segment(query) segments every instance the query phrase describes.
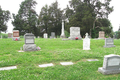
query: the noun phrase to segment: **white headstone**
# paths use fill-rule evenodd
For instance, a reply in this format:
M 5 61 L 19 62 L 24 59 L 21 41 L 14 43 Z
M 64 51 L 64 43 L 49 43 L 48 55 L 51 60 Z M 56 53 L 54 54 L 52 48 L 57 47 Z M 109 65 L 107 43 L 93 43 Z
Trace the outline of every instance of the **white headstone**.
M 46 33 L 45 32 L 43 36 L 46 40 L 48 38 L 48 34 Z
M 98 68 L 98 71 L 101 72 L 101 73 L 106 75 L 107 74 L 115 74 L 120 73 L 120 56 L 118 55 L 110 54 L 112 55 L 108 55 L 104 56 L 103 67 Z
M 90 50 L 90 39 L 88 37 L 88 33 L 86 33 L 86 36 L 84 40 L 83 38 L 83 50 Z
M 70 27 L 70 35 L 69 39 L 74 40 L 76 39 L 76 36 L 79 40 L 82 39 L 80 35 L 80 27 Z

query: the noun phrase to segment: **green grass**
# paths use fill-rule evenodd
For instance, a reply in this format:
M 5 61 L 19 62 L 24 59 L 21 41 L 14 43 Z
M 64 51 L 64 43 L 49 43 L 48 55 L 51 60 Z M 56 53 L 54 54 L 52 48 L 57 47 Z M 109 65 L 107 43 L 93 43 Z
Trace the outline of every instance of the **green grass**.
M 40 47 L 41 47 L 41 51 L 36 51 L 19 53 L 18 51 L 24 44 L 24 39 L 21 39 L 21 41 L 12 41 L 12 39 L 0 39 L 0 67 L 15 66 L 17 66 L 17 69 L 0 71 L 0 80 L 119 80 L 120 78 L 120 74 L 108 75 L 102 75 L 102 74 L 98 72 L 98 67 L 102 67 L 104 55 L 115 54 L 120 55 L 120 40 L 114 40 L 114 45 L 116 45 L 116 47 L 108 48 L 103 48 L 104 44 L 104 40 L 91 40 L 91 50 L 87 51 L 83 50 L 83 41 L 81 40 L 71 40 L 63 41 L 60 39 L 45 39 L 39 38 L 41 39 L 35 39 L 35 44 Z M 68 66 L 63 66 L 59 63 L 64 61 L 71 61 L 76 64 Z M 37 65 L 44 64 L 46 63 L 53 63 L 54 65 L 53 67 L 41 68 Z M 99 61 L 88 62 L 87 59 L 98 59 Z

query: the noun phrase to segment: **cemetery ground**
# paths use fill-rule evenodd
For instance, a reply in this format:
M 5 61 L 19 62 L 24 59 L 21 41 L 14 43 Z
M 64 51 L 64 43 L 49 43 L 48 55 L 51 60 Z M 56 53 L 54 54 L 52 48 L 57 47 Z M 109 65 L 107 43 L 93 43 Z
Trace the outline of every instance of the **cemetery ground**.
M 97 40 L 91 39 L 91 43 L 90 46 L 91 50 L 83 50 L 83 40 L 68 40 L 64 41 L 59 38 L 57 39 L 50 39 L 36 38 L 34 43 L 42 49 L 40 51 L 24 52 L 18 52 L 20 49 L 24 44 L 24 40 L 22 37 L 20 41 L 14 41 L 11 39 L 0 39 L 0 68 L 4 67 L 13 66 L 17 66 L 17 69 L 5 70 L 0 71 L 0 80 L 119 80 L 120 78 L 120 74 L 108 75 L 104 75 L 98 72 L 98 68 L 103 66 L 103 59 L 105 55 L 113 54 L 120 55 L 120 40 L 114 40 L 114 45 L 117 47 L 107 48 L 102 47 L 105 45 L 104 40 Z M 41 64 L 46 64 L 48 63 L 52 63 L 55 65 L 53 66 L 42 68 L 38 66 Z M 72 62 L 75 64 L 65 66 L 61 65 L 60 62 Z M 97 59 L 100 61 L 87 61 L 87 59 Z

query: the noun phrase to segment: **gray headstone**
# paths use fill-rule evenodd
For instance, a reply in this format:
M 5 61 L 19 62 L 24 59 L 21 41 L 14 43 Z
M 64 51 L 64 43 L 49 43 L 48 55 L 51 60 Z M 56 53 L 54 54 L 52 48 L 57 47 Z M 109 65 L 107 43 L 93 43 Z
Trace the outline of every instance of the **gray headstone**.
M 8 38 L 12 38 L 12 33 L 8 33 Z
M 51 34 L 50 38 L 55 38 L 55 32 L 51 32 Z
M 36 44 L 34 44 L 34 34 L 30 33 L 26 33 L 24 36 L 25 40 L 25 44 L 23 46 L 23 50 L 26 51 L 36 51 Z
M 83 38 L 83 50 L 90 50 L 90 39 L 88 37 L 88 33 L 86 33 L 86 36 L 84 40 Z
M 80 35 L 80 27 L 70 27 L 70 35 L 69 39 L 74 40 L 75 40 L 75 39 L 77 36 L 79 40 L 82 39 Z
M 107 48 L 111 47 L 115 47 L 114 43 L 114 39 L 112 38 L 106 38 L 105 41 L 105 45 L 103 47 Z
M 98 68 L 98 71 L 103 74 L 107 75 L 108 74 L 116 74 L 120 73 L 120 56 L 118 55 L 110 54 L 112 55 L 108 55 L 104 56 L 103 67 Z

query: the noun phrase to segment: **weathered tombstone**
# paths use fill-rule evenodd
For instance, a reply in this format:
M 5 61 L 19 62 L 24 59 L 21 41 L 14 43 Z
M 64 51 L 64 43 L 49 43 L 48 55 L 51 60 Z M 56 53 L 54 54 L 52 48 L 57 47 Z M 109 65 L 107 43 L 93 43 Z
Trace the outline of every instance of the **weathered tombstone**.
M 104 39 L 105 37 L 105 32 L 103 31 L 99 31 L 99 39 Z
M 103 74 L 105 75 L 110 74 L 116 74 L 120 73 L 120 56 L 118 55 L 110 54 L 112 55 L 108 55 L 104 56 L 103 67 L 98 68 L 98 71 Z
M 80 35 L 80 27 L 70 27 L 70 35 L 69 39 L 74 40 L 76 39 L 76 36 L 79 40 L 82 39 Z
M 60 38 L 65 38 L 64 27 L 64 20 L 62 20 L 62 26 Z
M 88 34 L 87 32 L 84 40 L 83 38 L 83 50 L 90 50 L 90 39 L 88 38 Z
M 8 33 L 8 38 L 12 38 L 12 33 Z
M 115 47 L 114 43 L 114 39 L 110 38 L 106 38 L 105 41 L 105 45 L 103 47 L 107 48 L 111 47 Z
M 50 38 L 55 38 L 55 32 L 51 32 L 51 34 Z
M 48 38 L 48 34 L 46 33 L 44 33 L 43 36 L 46 40 Z
M 36 51 L 36 44 L 34 44 L 35 40 L 34 42 L 34 34 L 30 33 L 26 33 L 24 36 L 25 40 L 25 44 L 23 46 L 23 50 L 26 51 Z
M 19 30 L 13 30 L 13 40 L 20 40 L 19 34 Z

